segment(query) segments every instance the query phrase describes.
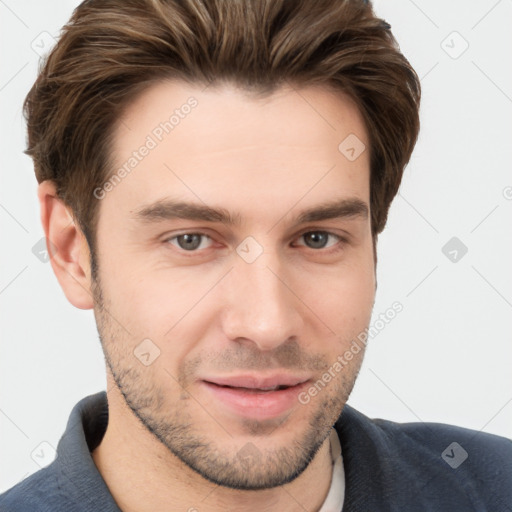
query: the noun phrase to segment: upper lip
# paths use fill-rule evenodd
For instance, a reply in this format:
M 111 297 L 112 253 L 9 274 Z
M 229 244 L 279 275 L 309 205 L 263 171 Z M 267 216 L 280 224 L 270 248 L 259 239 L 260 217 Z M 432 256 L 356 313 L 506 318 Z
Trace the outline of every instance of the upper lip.
M 309 377 L 279 373 L 281 374 L 276 374 L 264 376 L 252 375 L 248 374 L 242 375 L 236 375 L 217 377 L 210 377 L 204 378 L 201 380 L 222 386 L 238 387 L 252 389 L 270 389 L 281 386 L 285 386 L 289 387 L 301 384 L 309 380 Z

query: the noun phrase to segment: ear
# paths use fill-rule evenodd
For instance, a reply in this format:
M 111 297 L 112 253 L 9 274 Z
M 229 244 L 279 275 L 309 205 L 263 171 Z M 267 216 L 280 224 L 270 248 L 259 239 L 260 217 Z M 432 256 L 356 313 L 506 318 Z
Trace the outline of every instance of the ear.
M 70 209 L 57 195 L 55 184 L 50 179 L 40 183 L 38 190 L 38 197 L 40 204 L 40 215 L 46 239 L 47 248 L 53 270 L 65 295 L 71 304 L 80 309 L 92 309 L 94 305 L 91 289 L 90 264 L 90 253 L 87 241 L 83 233 L 75 222 Z

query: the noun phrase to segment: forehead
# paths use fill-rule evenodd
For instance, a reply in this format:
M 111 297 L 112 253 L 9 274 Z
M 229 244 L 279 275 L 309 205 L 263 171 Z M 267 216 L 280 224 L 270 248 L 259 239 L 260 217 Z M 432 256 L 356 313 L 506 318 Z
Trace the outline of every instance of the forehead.
M 329 134 L 336 141 L 349 129 L 362 140 L 367 140 L 366 127 L 354 100 L 345 92 L 334 90 L 332 86 L 322 85 L 309 86 L 300 88 L 292 85 L 285 85 L 264 96 L 256 95 L 227 82 L 203 86 L 177 81 L 165 80 L 153 84 L 141 92 L 125 109 L 114 132 L 116 142 L 136 146 L 139 141 L 137 131 L 152 135 L 158 142 L 172 133 L 175 142 L 192 142 L 186 126 L 193 125 L 195 135 L 193 148 L 213 149 L 232 148 L 234 142 L 270 143 L 271 147 L 284 140 L 298 143 L 308 141 L 307 146 L 320 142 Z
M 170 196 L 212 204 L 228 200 L 238 213 L 249 207 L 268 206 L 288 208 L 299 201 L 312 202 L 346 195 L 368 201 L 369 191 L 369 140 L 363 119 L 353 100 L 345 94 L 318 86 L 299 88 L 284 86 L 265 97 L 256 97 L 230 84 L 197 86 L 177 81 L 163 81 L 151 86 L 126 108 L 114 131 L 113 158 L 113 174 L 123 169 L 122 175 L 108 195 L 108 202 L 113 201 L 132 210 L 143 204 Z

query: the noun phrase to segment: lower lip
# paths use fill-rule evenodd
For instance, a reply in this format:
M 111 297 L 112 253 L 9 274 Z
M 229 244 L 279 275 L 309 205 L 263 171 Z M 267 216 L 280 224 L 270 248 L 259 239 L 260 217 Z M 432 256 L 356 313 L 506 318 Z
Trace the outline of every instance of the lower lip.
M 219 401 L 223 404 L 236 415 L 254 419 L 271 419 L 280 416 L 298 404 L 298 394 L 307 386 L 307 382 L 281 390 L 271 391 L 249 391 L 239 388 L 234 388 L 219 386 L 206 381 L 202 381 L 203 386 Z

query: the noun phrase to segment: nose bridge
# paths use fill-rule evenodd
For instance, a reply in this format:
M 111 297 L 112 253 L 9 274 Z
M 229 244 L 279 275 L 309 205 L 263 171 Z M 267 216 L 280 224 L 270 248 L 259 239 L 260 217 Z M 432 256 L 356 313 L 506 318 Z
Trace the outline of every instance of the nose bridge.
M 234 267 L 229 280 L 228 301 L 224 324 L 225 333 L 231 340 L 242 339 L 247 339 L 258 345 L 260 350 L 269 350 L 287 341 L 290 337 L 299 335 L 302 327 L 302 319 L 297 308 L 300 302 L 288 287 L 286 272 L 280 256 L 277 252 L 264 251 L 255 257 L 254 251 L 250 258 L 246 256 L 256 249 L 249 245 L 249 251 L 238 254 L 234 260 Z

